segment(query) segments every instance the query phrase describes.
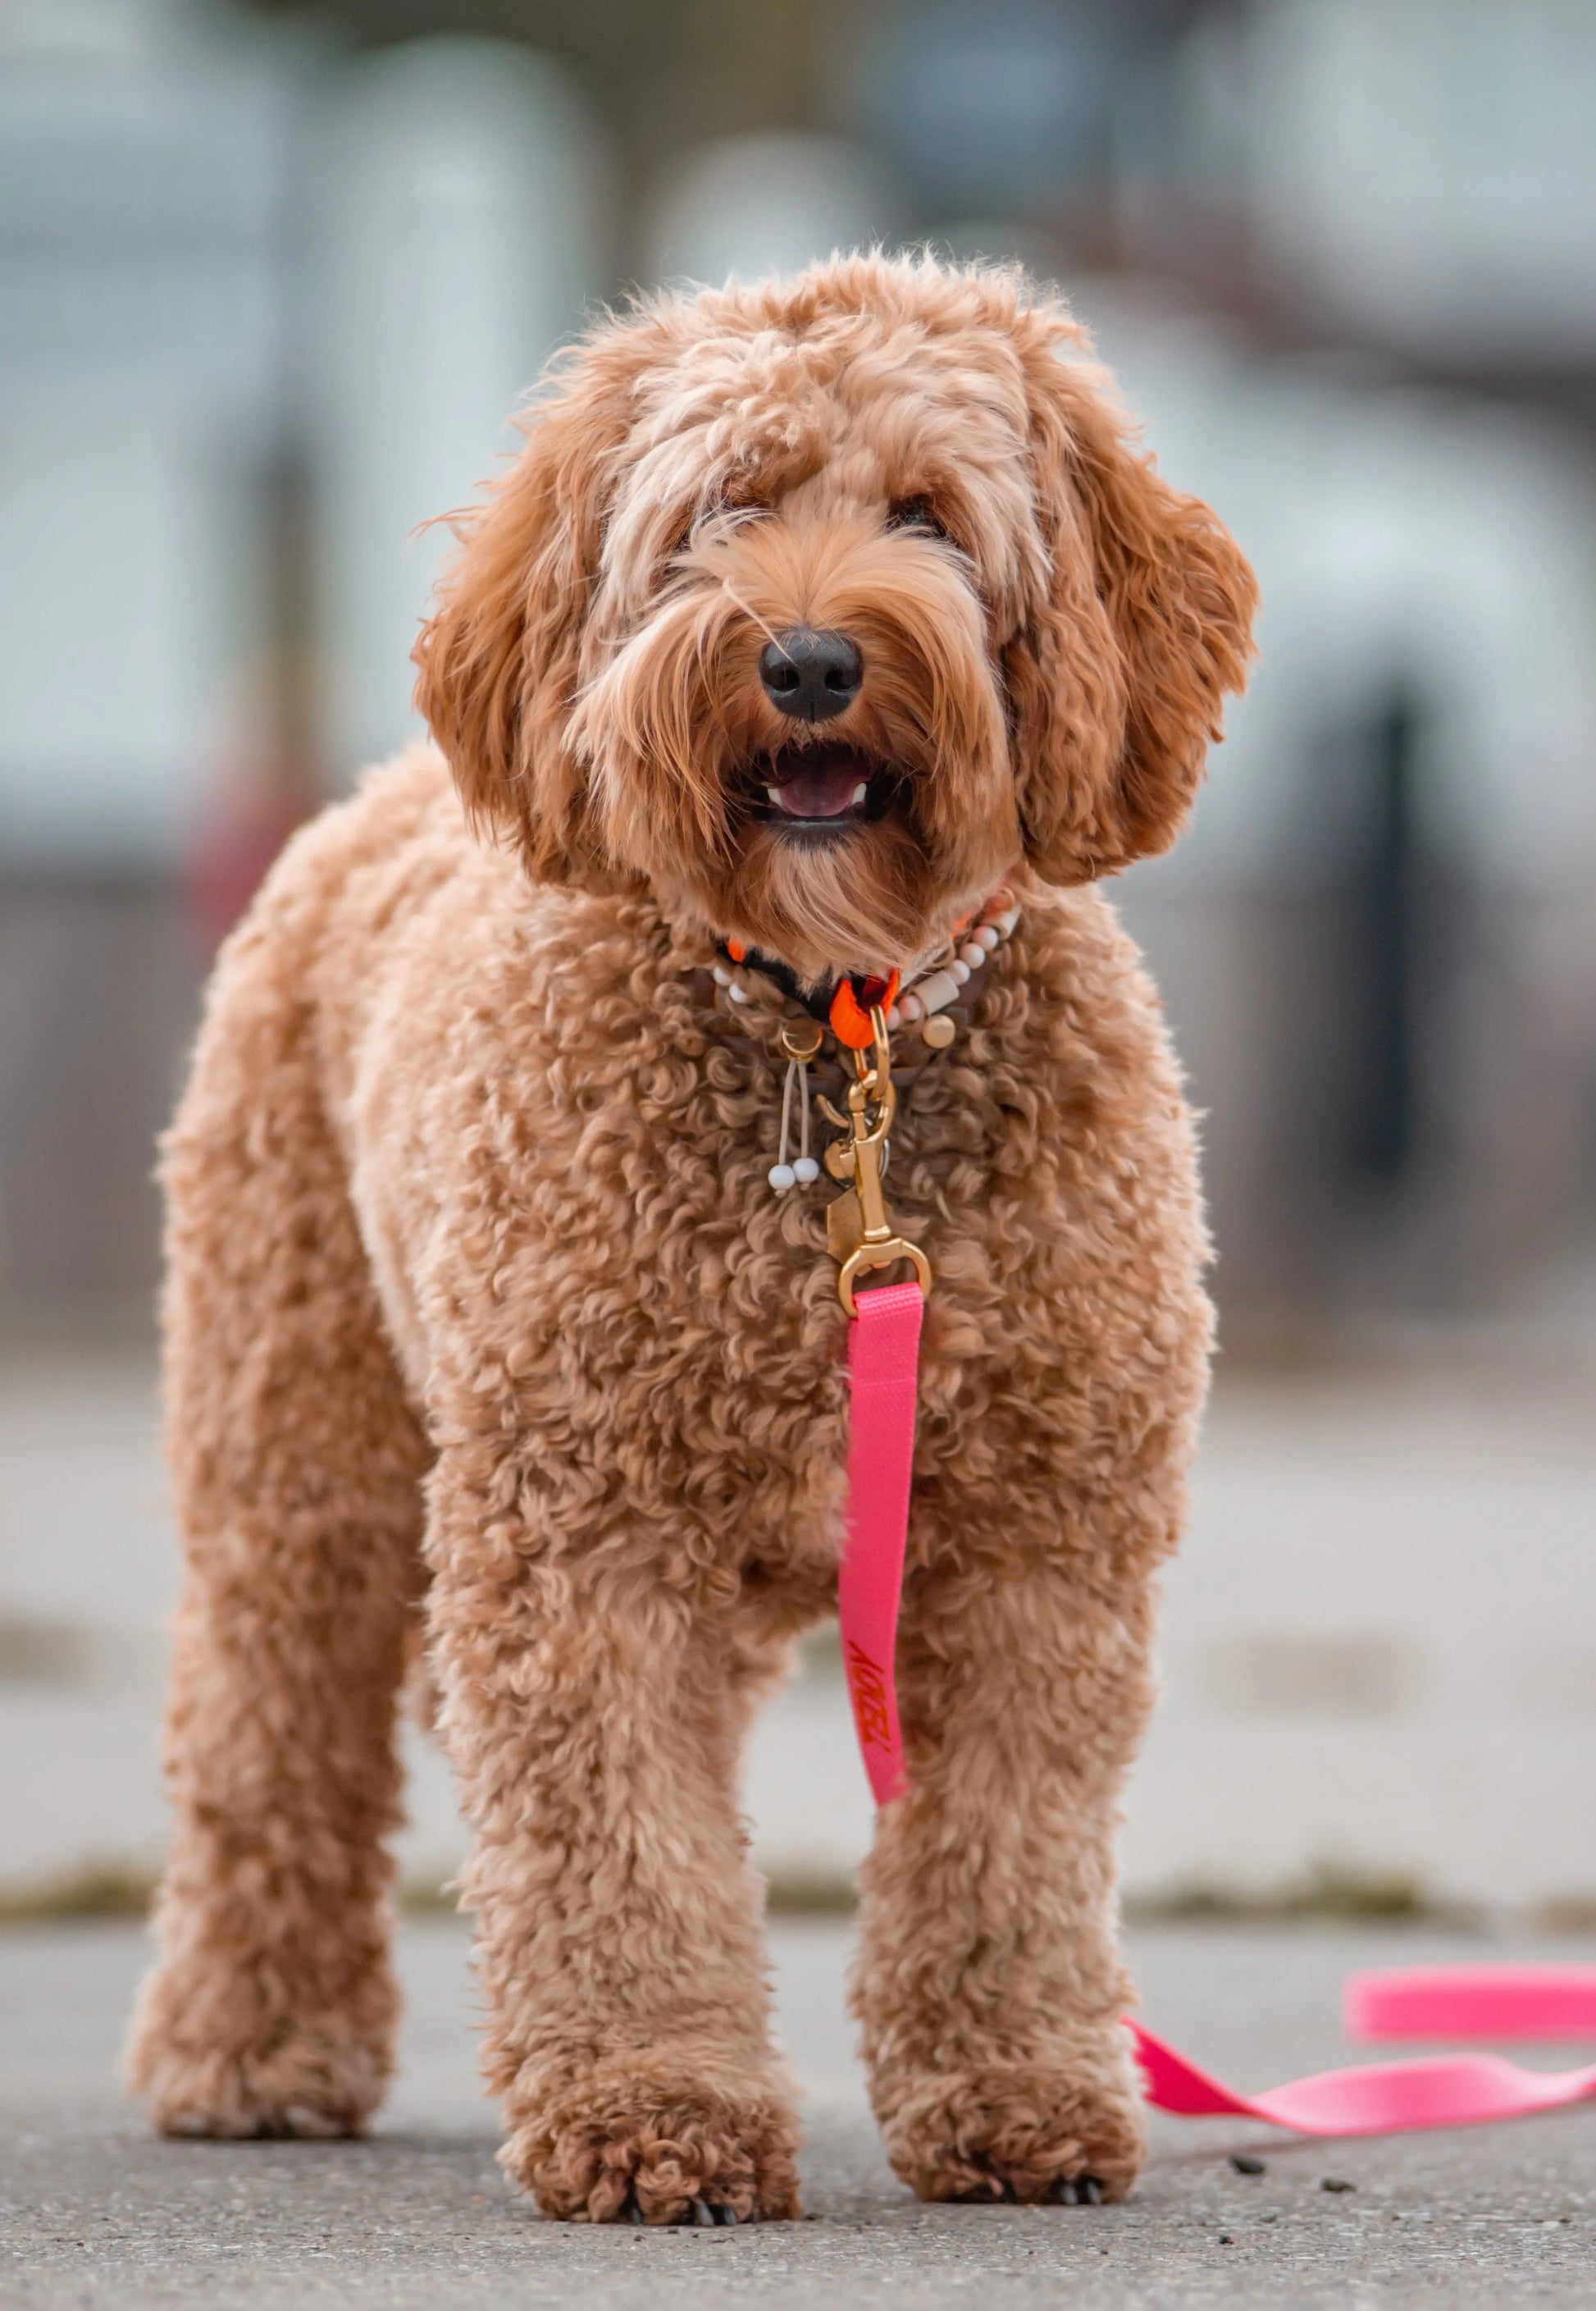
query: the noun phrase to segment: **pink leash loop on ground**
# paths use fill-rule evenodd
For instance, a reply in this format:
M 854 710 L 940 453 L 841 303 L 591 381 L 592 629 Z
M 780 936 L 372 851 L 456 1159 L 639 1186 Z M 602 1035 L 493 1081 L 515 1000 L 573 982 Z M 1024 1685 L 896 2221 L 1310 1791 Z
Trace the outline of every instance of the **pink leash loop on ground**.
M 1213 2080 L 1128 2017 L 1152 2106 L 1178 2115 L 1244 2115 L 1315 2136 L 1366 2135 L 1499 2120 L 1553 2109 L 1596 2096 L 1596 2065 L 1555 2073 L 1533 2071 L 1499 2055 L 1466 2054 L 1427 2056 L 1323 2072 L 1247 2097 Z M 1585 2037 L 1596 2036 L 1596 1967 L 1470 1966 L 1410 1967 L 1351 1976 L 1344 1992 L 1349 2028 L 1362 2038 L 1427 2036 Z
M 858 1295 L 848 1342 L 852 1401 L 847 1472 L 846 1531 L 838 1582 L 838 1610 L 844 1662 L 861 1752 L 878 1807 L 903 1793 L 906 1781 L 895 1685 L 895 1653 L 906 1543 L 916 1409 L 919 1342 L 924 1302 L 918 1282 L 874 1288 Z

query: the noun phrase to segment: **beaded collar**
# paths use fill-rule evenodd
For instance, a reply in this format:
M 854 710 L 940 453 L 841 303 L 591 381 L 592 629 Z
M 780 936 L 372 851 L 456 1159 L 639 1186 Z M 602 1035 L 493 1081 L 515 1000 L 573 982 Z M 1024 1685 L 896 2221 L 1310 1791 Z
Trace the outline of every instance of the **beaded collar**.
M 955 927 L 946 941 L 915 965 L 884 978 L 846 974 L 817 990 L 807 990 L 785 964 L 732 940 L 721 942 L 705 991 L 728 1016 L 769 1010 L 769 996 L 759 994 L 757 981 L 779 993 L 786 1008 L 777 1035 L 787 1067 L 783 1092 L 778 1153 L 768 1176 L 776 1194 L 814 1182 L 820 1171 L 810 1147 L 811 1108 L 810 1068 L 818 1061 L 822 1077 L 830 1071 L 822 1057 L 828 1033 L 836 1040 L 835 1071 L 840 1083 L 849 1056 L 867 1051 L 872 1042 L 872 1012 L 883 1018 L 889 1033 L 916 1031 L 923 1057 L 893 1066 L 893 1081 L 907 1095 L 928 1061 L 952 1045 L 960 1025 L 967 1024 L 984 970 L 1019 920 L 1020 907 L 1011 887 L 1001 885 L 978 909 Z M 794 1111 L 798 1124 L 799 1150 L 791 1154 Z

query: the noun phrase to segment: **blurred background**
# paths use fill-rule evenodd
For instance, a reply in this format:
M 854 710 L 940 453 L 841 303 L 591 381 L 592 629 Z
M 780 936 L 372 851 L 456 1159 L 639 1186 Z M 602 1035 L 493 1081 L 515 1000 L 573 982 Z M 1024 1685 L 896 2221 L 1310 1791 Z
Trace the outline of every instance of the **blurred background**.
M 1253 557 L 1263 585 L 1262 659 L 1186 841 L 1119 887 L 1158 974 L 1205 1122 L 1225 1347 L 1189 1546 L 1169 1584 L 1165 1705 L 1129 1808 L 1128 1874 L 1143 1900 L 1211 1908 L 1514 1904 L 1596 1918 L 1596 6 L 1572 0 L 367 0 L 309 7 L 172 0 L 5 0 L 0 6 L 0 1903 L 135 1885 L 160 1848 L 153 1731 L 174 1555 L 152 1430 L 153 1138 L 172 1101 L 210 954 L 289 827 L 410 732 L 408 649 L 443 542 L 416 525 L 466 499 L 507 443 L 507 413 L 588 308 L 638 283 L 756 274 L 868 241 L 1019 258 L 1076 301 L 1174 482 L 1210 497 Z M 748 1792 L 759 1851 L 790 1896 L 836 1894 L 869 1832 L 839 1683 L 823 1642 L 759 1734 Z M 419 1749 L 406 1870 L 434 1884 L 460 1850 L 442 1768 Z

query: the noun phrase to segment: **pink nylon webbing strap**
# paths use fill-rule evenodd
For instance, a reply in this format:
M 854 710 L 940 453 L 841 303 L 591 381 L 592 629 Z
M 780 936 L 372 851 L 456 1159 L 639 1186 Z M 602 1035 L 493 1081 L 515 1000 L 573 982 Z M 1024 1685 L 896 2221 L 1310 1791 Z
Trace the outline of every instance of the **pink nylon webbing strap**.
M 1539 2072 L 1495 2054 L 1438 2054 L 1319 2073 L 1248 2097 L 1212 2079 L 1128 2017 L 1152 2105 L 1183 2116 L 1230 2115 L 1262 2120 L 1311 2136 L 1355 2136 L 1488 2122 L 1547 2111 L 1596 2096 L 1596 2064 L 1560 2072 Z M 1349 1977 L 1343 1992 L 1349 2033 L 1366 2039 L 1443 2036 L 1509 2038 L 1596 2036 L 1596 1966 L 1479 1965 L 1436 1966 L 1366 1973 Z
M 906 1783 L 895 1685 L 894 1660 L 905 1552 L 915 1421 L 919 1342 L 924 1302 L 920 1284 L 913 1282 L 858 1293 L 848 1343 L 852 1400 L 847 1473 L 846 1532 L 838 1583 L 838 1608 L 843 1656 L 859 1743 L 877 1806 L 901 1794 Z

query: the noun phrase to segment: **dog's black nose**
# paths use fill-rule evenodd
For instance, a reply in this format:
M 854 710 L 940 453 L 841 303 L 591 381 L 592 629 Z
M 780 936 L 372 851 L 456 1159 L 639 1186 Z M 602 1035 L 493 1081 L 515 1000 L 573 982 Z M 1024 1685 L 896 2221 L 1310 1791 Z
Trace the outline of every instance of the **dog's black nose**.
M 863 658 L 856 645 L 844 633 L 800 626 L 777 634 L 760 653 L 759 670 L 762 684 L 772 702 L 783 714 L 803 722 L 820 722 L 843 712 L 856 696 L 863 679 Z

